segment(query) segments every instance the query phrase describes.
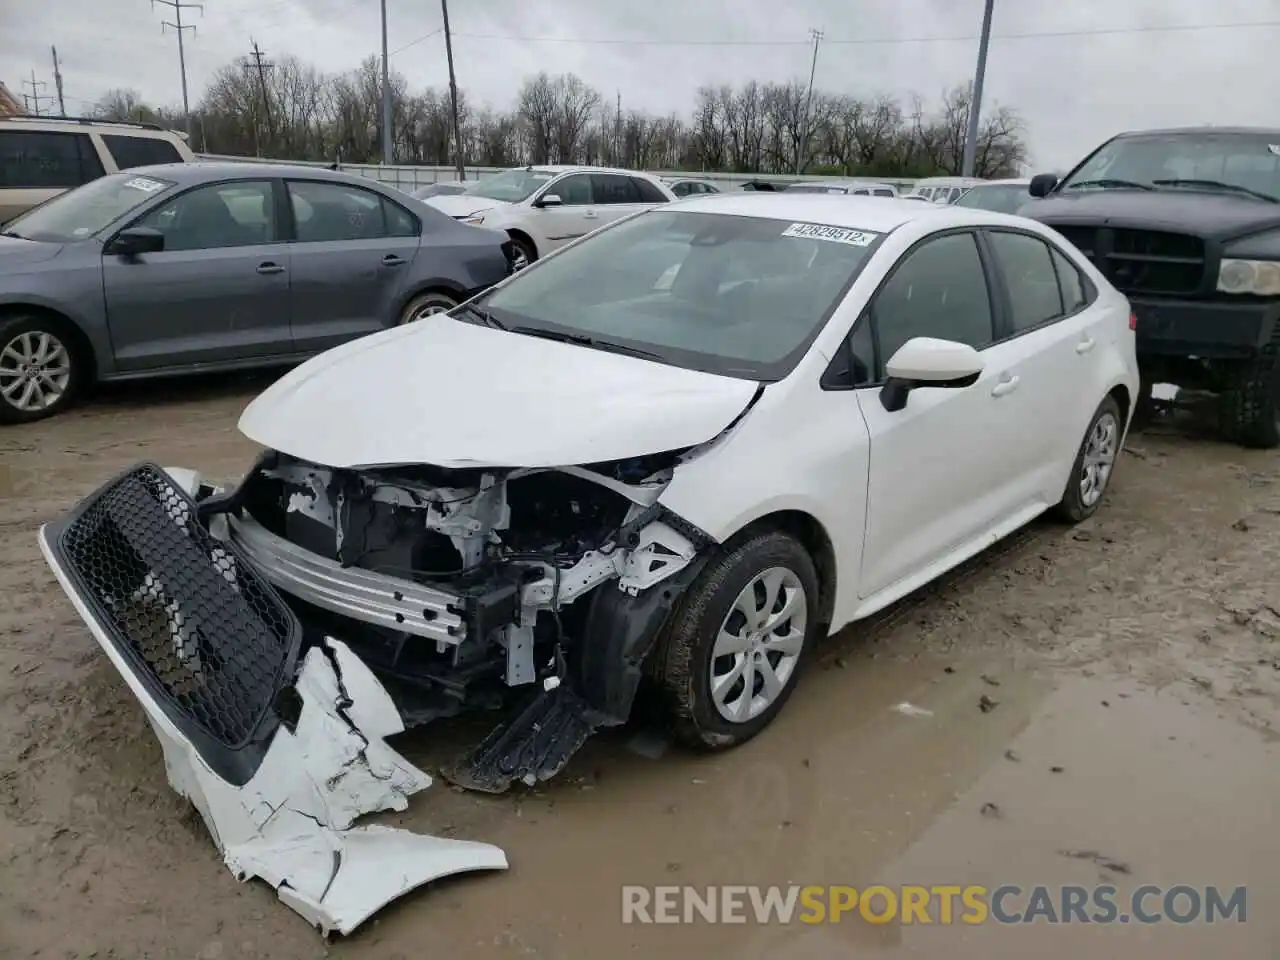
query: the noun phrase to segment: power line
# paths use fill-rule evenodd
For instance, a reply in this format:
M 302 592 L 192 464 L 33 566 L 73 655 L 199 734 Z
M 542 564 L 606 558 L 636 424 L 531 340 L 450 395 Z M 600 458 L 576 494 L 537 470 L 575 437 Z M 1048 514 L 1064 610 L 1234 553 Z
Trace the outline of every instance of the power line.
M 188 143 L 192 135 L 188 93 L 188 87 L 183 34 L 185 30 L 191 30 L 195 34 L 197 28 L 193 25 L 183 25 L 182 20 L 182 11 L 188 9 L 198 9 L 203 16 L 204 6 L 200 3 L 190 3 L 183 0 L 151 0 L 153 9 L 156 3 L 169 7 L 174 11 L 175 21 L 162 20 L 162 34 L 165 27 L 173 27 L 177 33 L 185 125 Z
M 676 47 L 809 47 L 811 40 L 776 40 L 596 38 L 537 36 L 456 32 L 452 36 L 473 39 L 537 43 Z M 1138 27 L 1041 31 L 992 35 L 990 39 L 1004 41 L 1021 40 L 1208 31 L 1280 27 L 1280 19 L 1248 22 L 1142 26 Z M 884 46 L 915 44 L 969 42 L 981 40 L 980 34 L 950 36 L 824 39 L 825 43 L 841 45 Z
M 28 94 L 24 91 L 23 95 L 26 107 L 34 116 L 41 116 L 40 101 L 45 100 L 51 101 L 55 99 L 53 95 L 46 95 L 39 92 L 48 85 L 45 81 L 36 81 L 36 75 L 33 68 L 30 80 L 22 80 L 22 87 L 30 87 L 32 93 Z
M 394 56 L 414 46 L 443 32 L 444 28 L 440 27 L 409 42 L 391 51 L 389 55 Z

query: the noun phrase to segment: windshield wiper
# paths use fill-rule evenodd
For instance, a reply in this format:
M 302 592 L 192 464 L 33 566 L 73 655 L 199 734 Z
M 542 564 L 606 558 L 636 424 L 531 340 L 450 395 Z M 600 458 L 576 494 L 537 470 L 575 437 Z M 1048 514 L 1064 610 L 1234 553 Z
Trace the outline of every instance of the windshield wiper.
M 0 236 L 17 239 L 27 239 L 14 231 L 0 231 Z
M 1280 203 L 1280 199 L 1269 194 L 1238 185 L 1210 179 L 1186 178 L 1174 178 L 1153 180 L 1154 184 L 1162 186 L 1194 186 L 1214 188 L 1249 196 L 1258 199 L 1273 203 Z
M 549 329 L 524 326 L 506 328 L 514 333 L 582 346 L 607 352 L 611 352 L 661 362 L 667 362 L 660 354 L 624 344 L 597 338 L 584 334 L 553 331 Z
M 455 309 L 455 316 L 459 313 L 468 313 L 475 317 L 488 326 L 500 330 L 506 330 L 509 328 L 490 313 L 477 306 L 470 304 L 463 304 Z
M 1139 189 L 1152 192 L 1156 188 L 1148 184 L 1123 179 L 1107 178 L 1081 181 L 1068 184 L 1064 189 L 1070 189 L 1082 187 L 1122 188 Z

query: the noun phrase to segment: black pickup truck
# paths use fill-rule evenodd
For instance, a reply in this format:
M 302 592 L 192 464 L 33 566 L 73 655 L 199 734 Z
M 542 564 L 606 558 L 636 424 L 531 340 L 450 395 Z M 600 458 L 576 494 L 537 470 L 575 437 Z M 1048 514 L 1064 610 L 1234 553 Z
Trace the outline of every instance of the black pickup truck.
M 1064 177 L 1044 173 L 1032 179 L 1028 192 L 1038 200 L 1019 209 L 1019 214 L 1052 226 L 1088 256 L 1132 304 L 1137 320 L 1137 348 L 1146 401 L 1152 384 L 1162 382 L 1218 393 L 1222 432 L 1244 446 L 1270 448 L 1280 445 L 1280 146 L 1280 129 L 1202 127 L 1125 133 L 1102 144 Z

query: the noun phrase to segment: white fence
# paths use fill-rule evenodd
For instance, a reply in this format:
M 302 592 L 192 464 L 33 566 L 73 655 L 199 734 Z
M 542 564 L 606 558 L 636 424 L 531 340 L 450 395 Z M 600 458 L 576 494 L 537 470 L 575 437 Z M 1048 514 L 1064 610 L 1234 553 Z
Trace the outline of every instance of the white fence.
M 408 192 L 418 187 L 441 181 L 457 180 L 457 173 L 454 167 L 426 165 L 396 165 L 340 163 L 339 170 L 372 179 Z M 852 178 L 759 174 L 754 175 L 729 173 L 649 170 L 645 171 L 657 176 L 685 176 L 708 180 L 721 185 L 723 189 L 737 190 L 746 182 L 790 183 L 799 180 L 812 181 L 859 179 L 868 180 L 872 178 Z M 204 154 L 199 157 L 208 160 L 298 165 L 320 167 L 331 166 L 323 162 L 292 161 L 264 158 Z M 465 173 L 467 180 L 478 179 L 501 172 L 504 168 L 496 167 L 466 166 Z M 916 182 L 908 179 L 889 179 L 874 181 L 892 184 L 904 193 Z

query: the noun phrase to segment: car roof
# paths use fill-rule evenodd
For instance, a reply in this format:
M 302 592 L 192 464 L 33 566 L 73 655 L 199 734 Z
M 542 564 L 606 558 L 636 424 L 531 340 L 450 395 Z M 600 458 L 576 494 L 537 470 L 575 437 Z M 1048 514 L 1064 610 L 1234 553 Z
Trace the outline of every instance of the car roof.
M 508 169 L 526 169 L 536 172 L 558 174 L 575 172 L 582 173 L 601 173 L 618 174 L 628 176 L 638 176 L 651 180 L 659 179 L 645 172 L 611 167 L 584 165 L 568 165 L 534 164 L 524 167 L 517 167 Z
M 880 233 L 888 233 L 909 222 L 927 219 L 944 219 L 948 225 L 961 226 L 1005 222 L 1008 218 L 990 211 L 922 203 L 903 199 L 868 196 L 791 193 L 784 191 L 775 193 L 726 193 L 692 197 L 665 208 L 694 213 L 712 213 L 731 216 L 764 218 L 773 220 L 819 224 Z
M 376 186 L 386 190 L 386 186 L 371 179 L 322 167 L 293 164 L 222 161 L 197 161 L 186 163 L 177 163 L 132 167 L 120 173 L 157 177 L 172 181 L 182 186 L 228 179 L 260 179 L 280 177 L 292 177 Z
M 1257 127 L 1200 125 L 1196 126 L 1129 131 L 1119 134 L 1116 138 L 1155 136 L 1201 135 L 1208 134 L 1248 135 L 1276 137 L 1280 141 L 1280 131 L 1275 128 Z

